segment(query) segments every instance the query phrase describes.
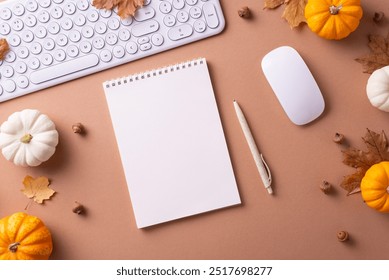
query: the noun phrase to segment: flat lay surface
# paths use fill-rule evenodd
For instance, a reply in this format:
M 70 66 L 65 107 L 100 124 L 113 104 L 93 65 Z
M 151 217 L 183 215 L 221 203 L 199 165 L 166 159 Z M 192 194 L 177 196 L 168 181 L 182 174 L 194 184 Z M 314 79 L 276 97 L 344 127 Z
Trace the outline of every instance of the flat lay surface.
M 347 196 L 347 192 L 340 187 L 343 177 L 352 173 L 354 169 L 343 164 L 341 150 L 351 146 L 364 149 L 363 137 L 367 128 L 379 133 L 383 130 L 389 133 L 388 114 L 372 106 L 366 94 L 366 84 L 370 76 L 355 59 L 369 53 L 368 36 L 372 33 L 386 37 L 389 31 L 389 6 L 386 0 L 366 0 L 361 2 L 364 14 L 358 28 L 346 38 L 339 41 L 327 40 L 319 37 L 304 24 L 292 30 L 282 17 L 283 7 L 272 10 L 263 9 L 263 1 L 254 0 L 236 1 L 220 0 L 226 23 L 224 31 L 218 35 L 180 47 L 1 103 L 0 122 L 4 122 L 12 113 L 26 109 L 36 109 L 45 114 L 55 123 L 59 136 L 57 150 L 51 158 L 37 167 L 19 167 L 0 156 L 0 218 L 22 211 L 40 218 L 50 230 L 53 238 L 53 252 L 50 259 L 387 259 L 389 248 L 387 238 L 389 227 L 389 214 L 380 213 L 365 205 L 360 193 Z M 102 83 L 108 80 L 194 59 L 201 57 L 206 58 L 241 201 L 238 205 L 141 229 L 137 228 Z M 297 50 L 309 68 L 321 91 L 325 102 L 324 112 L 315 120 L 303 126 L 294 125 L 285 113 L 262 72 L 261 61 L 266 54 L 279 46 L 290 46 Z M 236 115 L 233 103 L 234 98 L 239 102 L 258 146 L 271 170 L 273 195 L 269 195 L 264 187 Z M 31 202 L 21 191 L 26 175 L 34 177 L 46 176 L 50 181 L 50 186 L 56 193 L 42 204 Z M 85 212 L 79 216 L 71 211 L 76 201 L 85 206 Z M 324 179 L 333 186 L 328 196 L 319 189 Z M 241 18 L 237 11 L 247 5 L 251 12 L 251 18 Z M 75 134 L 71 126 L 81 122 L 86 130 L 84 134 Z M 337 233 L 346 230 L 350 236 L 348 242 L 338 242 Z M 333 142 L 336 132 L 344 135 L 347 143 L 340 145 Z M 373 19 L 375 12 L 382 12 L 387 16 L 378 25 Z

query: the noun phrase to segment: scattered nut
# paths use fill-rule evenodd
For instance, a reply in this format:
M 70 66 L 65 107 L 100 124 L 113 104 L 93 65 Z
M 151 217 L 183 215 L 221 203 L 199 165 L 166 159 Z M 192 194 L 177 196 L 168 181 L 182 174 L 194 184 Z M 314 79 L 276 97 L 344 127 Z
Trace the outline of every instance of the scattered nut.
M 80 134 L 84 133 L 84 128 L 82 124 L 81 123 L 77 123 L 72 125 L 72 129 L 74 133 L 78 133 Z
M 320 187 L 321 191 L 325 194 L 329 194 L 332 188 L 332 185 L 328 182 L 324 180 L 320 185 Z
M 385 15 L 383 12 L 375 12 L 374 14 L 373 21 L 377 23 L 383 22 L 381 21 L 384 19 Z
M 342 144 L 344 140 L 344 138 L 345 138 L 343 134 L 337 133 L 335 133 L 335 135 L 333 139 L 334 142 L 340 144 Z
M 79 215 L 84 213 L 85 211 L 85 209 L 83 205 L 76 201 L 75 200 L 75 204 L 76 204 L 74 208 L 73 207 L 72 212 L 77 214 Z
M 344 242 L 348 240 L 349 239 L 349 235 L 347 231 L 340 231 L 337 233 L 337 237 L 340 242 Z
M 250 9 L 246 6 L 238 10 L 238 15 L 243 18 L 249 18 L 251 15 Z

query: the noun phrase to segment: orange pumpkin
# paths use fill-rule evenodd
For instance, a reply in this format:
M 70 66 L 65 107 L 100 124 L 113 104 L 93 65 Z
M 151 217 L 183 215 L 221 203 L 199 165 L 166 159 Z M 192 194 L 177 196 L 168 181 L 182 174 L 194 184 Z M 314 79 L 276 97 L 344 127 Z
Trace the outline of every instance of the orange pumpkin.
M 48 259 L 52 252 L 52 247 L 53 249 L 51 234 L 49 230 L 39 218 L 23 213 L 19 212 L 11 215 L 0 220 L 0 259 L 7 260 L 44 260 Z

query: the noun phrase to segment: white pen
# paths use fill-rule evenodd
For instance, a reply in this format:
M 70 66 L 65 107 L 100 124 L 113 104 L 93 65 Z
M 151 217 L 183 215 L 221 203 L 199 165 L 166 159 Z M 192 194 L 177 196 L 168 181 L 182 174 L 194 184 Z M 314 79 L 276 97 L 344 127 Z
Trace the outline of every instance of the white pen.
M 263 183 L 269 194 L 273 193 L 271 186 L 272 180 L 270 170 L 263 157 L 260 153 L 255 142 L 247 122 L 245 117 L 241 109 L 236 100 L 233 101 L 236 113 L 242 129 L 249 147 L 257 167 L 259 173 Z

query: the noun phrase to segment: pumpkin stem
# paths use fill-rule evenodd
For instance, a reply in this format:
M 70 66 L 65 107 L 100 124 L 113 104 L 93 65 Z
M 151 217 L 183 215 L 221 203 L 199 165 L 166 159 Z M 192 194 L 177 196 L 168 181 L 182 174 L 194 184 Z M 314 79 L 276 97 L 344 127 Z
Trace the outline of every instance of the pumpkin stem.
M 12 253 L 16 253 L 17 250 L 19 245 L 21 244 L 18 242 L 16 242 L 11 244 L 8 246 L 8 248 Z
M 26 144 L 30 143 L 31 139 L 32 141 L 33 136 L 30 134 L 25 134 L 24 136 L 20 138 L 20 140 L 21 142 Z
M 334 6 L 330 6 L 329 9 L 331 15 L 337 15 L 339 12 L 343 7 L 342 5 L 336 6 L 332 5 Z

